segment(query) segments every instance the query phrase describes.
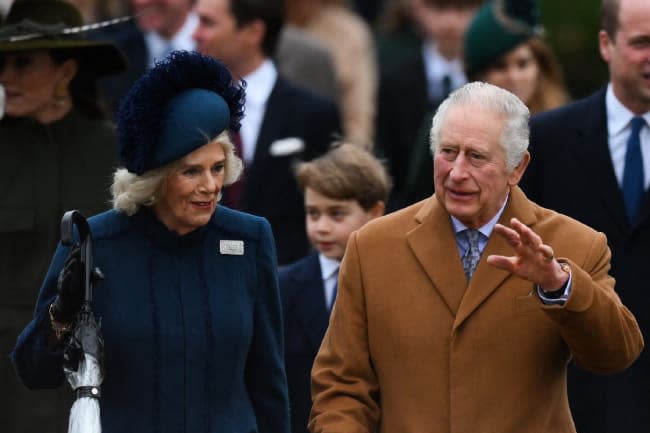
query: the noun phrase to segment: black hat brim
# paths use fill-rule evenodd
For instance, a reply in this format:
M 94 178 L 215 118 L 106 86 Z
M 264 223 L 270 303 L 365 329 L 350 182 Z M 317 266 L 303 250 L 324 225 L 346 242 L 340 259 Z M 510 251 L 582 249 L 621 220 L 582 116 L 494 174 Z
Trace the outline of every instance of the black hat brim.
M 63 50 L 70 51 L 73 55 L 83 66 L 88 72 L 96 77 L 115 74 L 123 72 L 127 69 L 127 61 L 121 51 L 113 44 L 109 42 L 96 41 L 80 39 L 58 39 L 38 38 L 36 39 L 28 39 L 20 41 L 4 41 L 0 42 L 0 53 L 8 53 L 24 51 L 41 50 Z

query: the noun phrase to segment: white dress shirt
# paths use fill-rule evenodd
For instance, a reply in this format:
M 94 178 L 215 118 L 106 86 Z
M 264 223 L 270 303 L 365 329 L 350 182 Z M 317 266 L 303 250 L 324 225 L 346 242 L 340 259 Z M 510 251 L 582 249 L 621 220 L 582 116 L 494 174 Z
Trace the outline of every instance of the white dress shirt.
M 332 305 L 334 294 L 334 288 L 338 279 L 338 271 L 340 264 L 340 262 L 336 260 L 328 258 L 321 254 L 318 255 L 319 259 L 324 289 L 324 295 L 326 303 L 326 307 Z
M 254 71 L 243 78 L 246 82 L 245 115 L 241 122 L 240 136 L 242 141 L 244 162 L 250 164 L 254 158 L 258 137 L 264 118 L 268 100 L 277 80 L 278 74 L 276 67 L 271 61 L 267 59 Z
M 467 81 L 464 71 L 462 61 L 458 59 L 451 60 L 447 59 L 440 54 L 434 42 L 425 42 L 422 47 L 422 52 L 429 93 L 429 99 L 432 101 L 439 101 L 447 97 L 443 92 L 443 80 L 445 76 L 449 76 L 452 91 L 463 86 Z
M 609 150 L 617 180 L 620 186 L 622 186 L 623 172 L 628 139 L 631 131 L 631 126 L 630 122 L 635 115 L 624 106 L 621 103 L 614 94 L 611 83 L 609 83 L 606 93 L 606 100 L 607 122 Z M 646 190 L 650 185 L 650 126 L 650 111 L 642 116 L 646 120 L 646 125 L 640 130 L 641 152 L 643 161 L 644 173 L 644 185 Z

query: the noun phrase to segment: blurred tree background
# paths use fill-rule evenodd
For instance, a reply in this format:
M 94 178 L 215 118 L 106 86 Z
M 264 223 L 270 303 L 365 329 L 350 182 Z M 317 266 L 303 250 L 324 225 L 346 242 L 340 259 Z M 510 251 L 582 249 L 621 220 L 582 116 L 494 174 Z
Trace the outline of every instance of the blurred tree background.
M 601 59 L 598 47 L 598 33 L 600 26 L 600 0 L 540 0 L 542 21 L 546 31 L 545 38 L 556 54 L 563 69 L 568 89 L 574 99 L 580 98 L 591 93 L 605 84 L 608 79 L 606 63 Z

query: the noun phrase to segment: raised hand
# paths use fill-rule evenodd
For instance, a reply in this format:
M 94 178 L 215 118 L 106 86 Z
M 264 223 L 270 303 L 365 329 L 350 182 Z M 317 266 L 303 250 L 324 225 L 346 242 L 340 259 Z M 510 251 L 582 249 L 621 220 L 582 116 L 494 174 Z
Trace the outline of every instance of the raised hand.
M 503 269 L 540 286 L 545 290 L 552 291 L 560 289 L 567 281 L 569 276 L 554 258 L 554 253 L 551 246 L 544 244 L 540 236 L 516 218 L 512 218 L 510 222 L 511 227 L 507 227 L 501 224 L 496 224 L 493 232 L 505 238 L 514 250 L 515 256 L 490 255 L 486 260 L 490 265 Z

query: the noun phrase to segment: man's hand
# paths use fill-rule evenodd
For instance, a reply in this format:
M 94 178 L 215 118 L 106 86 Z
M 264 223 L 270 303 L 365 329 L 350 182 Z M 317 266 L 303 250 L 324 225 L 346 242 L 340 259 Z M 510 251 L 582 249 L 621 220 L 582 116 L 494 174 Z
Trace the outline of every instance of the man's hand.
M 83 272 L 79 246 L 75 245 L 69 253 L 64 266 L 59 275 L 57 284 L 58 294 L 53 304 L 51 312 L 53 317 L 57 322 L 64 323 L 69 323 L 73 321 L 80 310 L 84 294 L 84 289 Z
M 496 224 L 494 232 L 505 238 L 515 251 L 515 256 L 508 256 L 490 255 L 486 261 L 491 265 L 510 272 L 521 278 L 537 284 L 546 291 L 553 291 L 562 288 L 570 276 L 563 271 L 559 264 L 554 258 L 554 253 L 551 246 L 544 244 L 541 237 L 517 219 L 512 217 L 510 228 L 500 224 Z

